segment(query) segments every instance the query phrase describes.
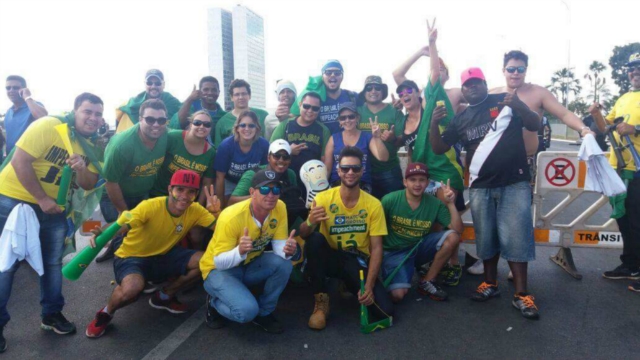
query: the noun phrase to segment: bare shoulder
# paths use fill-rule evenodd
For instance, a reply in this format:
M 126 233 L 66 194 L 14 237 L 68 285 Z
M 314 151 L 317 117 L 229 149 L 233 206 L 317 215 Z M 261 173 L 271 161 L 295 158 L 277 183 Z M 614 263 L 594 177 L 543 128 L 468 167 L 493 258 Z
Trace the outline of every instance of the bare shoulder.
M 489 94 L 497 94 L 506 93 L 508 92 L 506 88 L 507 87 L 497 87 L 489 90 Z

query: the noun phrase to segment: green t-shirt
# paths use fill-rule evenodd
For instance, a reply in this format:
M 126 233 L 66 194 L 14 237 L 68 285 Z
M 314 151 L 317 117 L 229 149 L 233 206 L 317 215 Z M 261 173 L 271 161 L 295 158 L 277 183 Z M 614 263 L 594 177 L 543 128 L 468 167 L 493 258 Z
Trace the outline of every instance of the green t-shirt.
M 358 125 L 359 130 L 371 133 L 371 125 L 368 119 L 375 120 L 376 115 L 381 131 L 390 130 L 392 126 L 395 126 L 395 135 L 399 137 L 401 125 L 404 120 L 404 115 L 399 111 L 395 109 L 392 105 L 388 104 L 381 110 L 376 113 L 371 112 L 365 103 L 364 105 L 358 107 L 357 110 L 360 116 L 360 121 Z M 384 143 L 389 153 L 389 160 L 385 162 L 380 161 L 373 156 L 371 157 L 372 171 L 374 173 L 379 173 L 388 171 L 400 165 L 399 159 L 397 155 L 398 149 L 391 141 Z
M 415 245 L 425 236 L 429 233 L 434 222 L 440 223 L 443 227 L 449 227 L 451 220 L 451 216 L 449 211 L 445 205 L 440 200 L 433 196 L 426 194 L 423 195 L 420 205 L 417 209 L 413 210 L 406 199 L 405 190 L 399 190 L 390 193 L 383 197 L 381 202 L 383 207 L 387 223 L 388 235 L 384 236 L 383 241 L 383 246 L 384 250 L 398 250 L 407 248 Z
M 233 192 L 232 192 L 231 196 L 246 196 L 250 195 L 249 190 L 251 187 L 251 182 L 255 172 L 254 170 L 247 170 L 242 176 Z M 297 181 L 295 172 L 289 168 L 287 172 L 288 181 L 291 186 L 297 186 Z M 262 165 L 257 168 L 262 169 L 266 169 L 267 165 Z
M 442 134 L 454 115 L 454 111 L 444 88 L 438 80 L 433 86 L 429 80 L 424 93 L 426 106 L 425 107 L 419 128 L 417 137 L 412 154 L 412 162 L 422 162 L 428 166 L 431 180 L 446 182 L 450 180 L 451 187 L 457 190 L 462 191 L 464 187 L 462 179 L 463 172 L 461 166 L 457 163 L 455 150 L 452 146 L 445 154 L 439 155 L 434 153 L 429 142 L 429 132 L 432 114 L 436 106 L 437 101 L 444 101 L 447 109 L 447 117 L 440 121 L 440 130 Z
M 230 111 L 220 118 L 217 123 L 215 127 L 215 132 L 214 143 L 217 148 L 224 139 L 232 135 L 233 131 L 233 127 L 236 120 L 236 116 Z M 262 129 L 260 136 L 264 136 L 265 125 L 264 122 L 269 113 L 264 110 L 255 108 L 250 108 L 251 111 L 255 112 L 258 118 L 259 122 Z
M 165 133 L 158 139 L 153 149 L 148 149 L 143 143 L 138 133 L 140 126 L 141 125 L 137 124 L 132 127 L 114 136 L 109 142 L 105 153 L 104 176 L 107 181 L 119 184 L 125 198 L 143 196 L 147 195 L 153 186 L 158 172 L 162 165 L 165 157 L 167 146 L 167 133 Z
M 215 171 L 213 168 L 213 164 L 215 156 L 215 149 L 211 146 L 207 144 L 207 149 L 204 154 L 196 155 L 189 153 L 184 143 L 184 130 L 171 130 L 168 135 L 166 155 L 162 166 L 159 171 L 153 187 L 149 194 L 153 197 L 162 196 L 167 196 L 167 189 L 173 175 L 177 170 L 182 169 L 191 170 L 196 172 L 202 177 L 215 178 Z

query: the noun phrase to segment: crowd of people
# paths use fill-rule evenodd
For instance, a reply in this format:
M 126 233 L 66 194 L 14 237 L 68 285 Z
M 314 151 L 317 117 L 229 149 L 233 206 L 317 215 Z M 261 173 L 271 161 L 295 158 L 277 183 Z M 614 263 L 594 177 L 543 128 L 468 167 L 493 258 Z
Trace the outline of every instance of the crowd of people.
M 128 224 L 114 237 L 97 261 L 112 260 L 117 287 L 84 332 L 91 339 L 104 335 L 116 312 L 147 292 L 151 307 L 178 314 L 188 310 L 176 297 L 181 289 L 203 285 L 207 295 L 206 325 L 216 330 L 229 322 L 252 323 L 273 334 L 285 331 L 274 315 L 280 295 L 290 281 L 307 282 L 315 301 L 307 326 L 314 330 L 325 329 L 330 313 L 329 279 L 339 279 L 341 292 L 354 294 L 376 320 L 394 315 L 394 304 L 403 300 L 418 273 L 417 292 L 438 301 L 447 300 L 446 286 L 457 286 L 463 273 L 458 256 L 462 231 L 464 172 L 468 171 L 469 203 L 474 225 L 478 261 L 474 271 L 485 275 L 470 299 L 483 303 L 500 294 L 496 272 L 500 257 L 509 263 L 515 286 L 512 304 L 526 319 L 539 319 L 539 310 L 527 284 L 527 264 L 536 258 L 530 200 L 542 113 L 547 111 L 584 136 L 592 132 L 576 115 L 564 108 L 546 88 L 524 81 L 529 67 L 527 54 L 516 50 L 506 53 L 502 65 L 506 84 L 491 88 L 481 69 L 473 66 L 461 72 L 461 88 L 445 88 L 451 71 L 438 55 L 436 27 L 429 24 L 429 42 L 392 72 L 397 86 L 388 104 L 389 86 L 377 75 L 368 76 L 360 93 L 340 87 L 346 71 L 338 60 L 329 60 L 300 92 L 291 81 L 281 80 L 275 89 L 279 104 L 274 114 L 250 106 L 252 85 L 239 78 L 225 90 L 214 77 L 204 76 L 183 103 L 165 91 L 164 73 L 152 68 L 144 77 L 145 90 L 116 109 L 116 134 L 102 147 L 99 138 L 105 133 L 104 104 L 98 96 L 85 92 L 76 98 L 71 113 L 50 117 L 43 104 L 35 100 L 21 76 L 8 76 L 6 91 L 13 104 L 5 116 L 7 158 L 0 173 L 0 224 L 3 243 L 17 232 L 15 209 L 31 212 L 37 218 L 43 270 L 41 283 L 42 328 L 61 334 L 75 333 L 76 326 L 63 315 L 62 256 L 68 225 L 64 206 L 57 201 L 64 166 L 72 168 L 75 186 L 89 191 L 105 185 L 98 207 L 109 224 L 126 215 Z M 624 173 L 629 189 L 622 206 L 627 211 L 618 221 L 624 242 L 622 265 L 604 274 L 605 278 L 640 280 L 640 236 L 638 232 L 638 179 L 632 159 Z M 621 97 L 607 119 L 624 116 L 617 133 L 637 136 L 640 132 L 640 54 L 635 54 L 626 65 L 633 91 Z M 7 349 L 3 331 L 10 318 L 7 309 L 14 275 L 21 262 L 13 261 L 0 275 L 0 351 Z M 419 58 L 429 57 L 430 69 L 424 90 L 405 75 Z M 228 91 L 234 108 L 227 112 L 216 102 L 221 91 Z M 403 172 L 397 152 L 404 146 L 410 161 Z M 63 139 L 55 129 L 66 126 L 70 139 Z M 602 116 L 598 105 L 591 108 L 593 116 Z M 634 282 L 629 289 L 640 292 L 640 282 Z M 366 274 L 362 291 L 359 272 Z M 96 228 L 91 247 L 101 230 Z

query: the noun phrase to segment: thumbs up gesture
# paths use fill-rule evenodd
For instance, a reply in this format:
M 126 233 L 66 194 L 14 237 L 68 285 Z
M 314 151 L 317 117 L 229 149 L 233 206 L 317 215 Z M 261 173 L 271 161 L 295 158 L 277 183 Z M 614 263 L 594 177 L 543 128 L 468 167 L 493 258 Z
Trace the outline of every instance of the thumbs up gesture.
M 386 142 L 388 141 L 392 142 L 395 140 L 394 129 L 395 125 L 391 125 L 390 129 L 382 131 L 381 140 Z
M 197 89 L 195 84 L 194 83 L 192 91 L 187 99 L 187 102 L 193 103 L 195 101 L 201 98 L 201 94 L 200 90 Z
M 286 242 L 285 246 L 283 250 L 286 256 L 292 256 L 296 253 L 297 249 L 297 244 L 294 238 L 295 236 L 296 231 L 292 230 Z
M 241 238 L 240 236 L 240 241 L 238 246 L 240 255 L 244 255 L 253 250 L 253 243 L 252 239 L 249 235 L 249 231 L 247 227 L 244 228 L 243 236 Z
M 499 105 L 508 106 L 510 107 L 516 112 L 528 111 L 529 109 L 527 105 L 523 102 L 520 99 L 517 94 L 517 89 L 512 93 L 507 93 L 504 98 L 503 101 L 498 103 Z
M 312 225 L 316 225 L 323 221 L 329 220 L 329 218 L 326 213 L 326 210 L 322 207 L 318 207 L 316 204 L 315 199 L 312 204 L 311 211 L 310 209 L 308 220 Z

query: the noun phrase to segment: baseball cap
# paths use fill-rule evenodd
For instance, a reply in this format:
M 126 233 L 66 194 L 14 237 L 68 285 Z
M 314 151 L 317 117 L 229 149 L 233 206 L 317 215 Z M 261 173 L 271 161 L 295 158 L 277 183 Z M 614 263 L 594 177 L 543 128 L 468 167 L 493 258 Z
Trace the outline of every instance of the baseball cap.
M 416 162 L 415 163 L 411 163 L 407 165 L 407 167 L 405 171 L 405 179 L 407 179 L 412 176 L 417 175 L 423 175 L 429 177 L 428 169 L 426 165 L 422 163 Z
M 256 188 L 273 183 L 280 184 L 280 175 L 273 171 L 269 170 L 260 170 L 254 174 L 251 184 L 251 188 Z
M 340 114 L 343 110 L 347 109 L 353 111 L 351 112 L 357 113 L 357 109 L 356 105 L 352 102 L 347 102 L 340 104 L 338 114 Z
M 380 76 L 375 75 L 371 75 L 366 78 L 365 83 L 363 90 L 359 93 L 358 98 L 359 101 L 364 102 L 365 97 L 365 90 L 368 84 L 376 84 L 381 86 L 382 88 L 382 100 L 386 99 L 388 95 L 388 86 L 382 82 L 382 80 Z
M 626 65 L 625 63 L 625 66 L 629 66 L 640 65 L 640 52 L 638 52 L 631 55 L 630 56 L 628 61 Z
M 288 153 L 287 154 L 291 155 L 291 149 L 290 144 L 286 141 L 282 139 L 278 139 L 271 143 L 269 147 L 269 153 L 274 154 L 275 154 L 279 151 L 284 150 Z
M 164 77 L 162 72 L 160 70 L 156 69 L 151 69 L 147 71 L 145 76 L 145 80 L 147 80 L 151 77 L 157 77 L 162 81 L 164 81 Z
M 276 92 L 275 90 L 277 98 L 278 96 L 284 89 L 288 89 L 291 90 L 297 97 L 297 91 L 294 84 L 289 80 L 281 80 L 277 83 Z
M 406 88 L 411 88 L 417 91 L 419 91 L 419 88 L 417 84 L 413 81 L 409 80 L 404 80 L 396 89 L 396 94 L 400 94 L 401 91 Z
M 461 84 L 463 84 L 467 81 L 471 79 L 480 79 L 484 81 L 486 81 L 485 77 L 481 69 L 476 67 L 472 67 L 463 71 L 461 75 Z
M 328 60 L 322 68 L 322 70 L 323 74 L 325 70 L 331 68 L 337 68 L 341 71 L 344 71 L 343 68 L 342 64 L 337 60 L 333 59 L 335 60 Z
M 178 186 L 199 189 L 200 187 L 200 175 L 195 172 L 190 170 L 180 169 L 175 172 L 172 177 L 170 182 L 170 186 Z

